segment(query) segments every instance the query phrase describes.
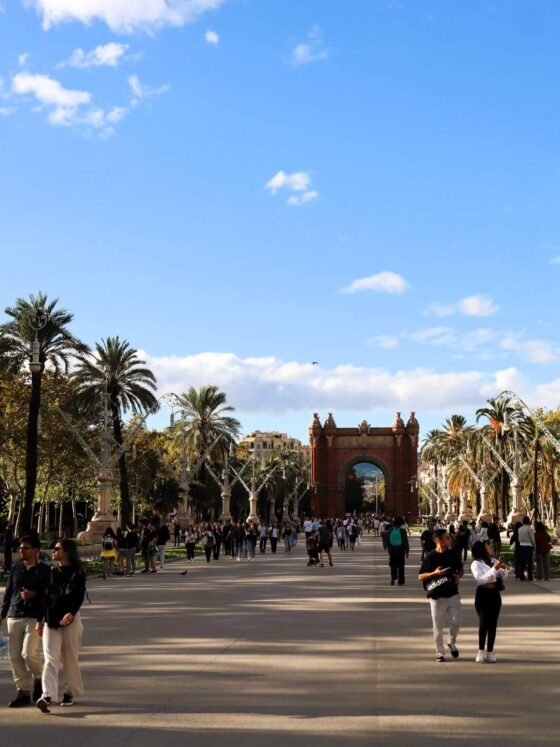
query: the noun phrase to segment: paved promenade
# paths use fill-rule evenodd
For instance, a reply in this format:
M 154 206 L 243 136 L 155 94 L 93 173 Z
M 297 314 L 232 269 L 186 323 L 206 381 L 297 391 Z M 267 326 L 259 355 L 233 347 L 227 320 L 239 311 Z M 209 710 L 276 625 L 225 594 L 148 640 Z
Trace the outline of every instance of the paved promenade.
M 427 602 L 416 579 L 419 557 L 416 538 L 405 587 L 391 587 L 379 541 L 368 538 L 355 552 L 335 553 L 335 568 L 307 568 L 303 543 L 291 555 L 258 556 L 255 563 L 224 560 L 208 565 L 198 558 L 185 578 L 178 573 L 186 564 L 176 561 L 156 575 L 90 581 L 91 604 L 83 607 L 85 630 L 82 662 L 88 694 L 73 709 L 54 708 L 51 716 L 42 715 L 37 709 L 9 710 L 3 706 L 14 693 L 8 663 L 0 663 L 0 742 L 84 746 L 218 745 L 336 747 L 488 744 L 499 746 L 557 745 L 560 741 L 560 597 L 541 586 L 508 581 L 496 650 L 498 665 L 476 665 L 476 618 L 473 607 L 474 584 L 470 578 L 463 585 L 464 627 L 458 642 L 462 658 L 442 664 L 435 663 Z

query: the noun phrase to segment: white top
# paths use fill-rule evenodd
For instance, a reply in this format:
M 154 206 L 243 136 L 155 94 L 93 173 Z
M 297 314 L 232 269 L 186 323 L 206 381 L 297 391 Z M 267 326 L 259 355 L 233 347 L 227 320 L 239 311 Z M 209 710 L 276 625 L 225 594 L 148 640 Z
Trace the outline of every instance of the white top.
M 305 520 L 303 526 L 304 532 L 311 532 L 312 530 L 312 525 L 313 527 L 312 521 L 308 520 Z
M 490 583 L 495 583 L 499 576 L 503 579 L 507 577 L 508 573 L 507 569 L 495 569 L 489 566 L 483 560 L 474 560 L 471 564 L 471 572 L 478 586 Z M 491 562 L 495 562 L 494 557 Z

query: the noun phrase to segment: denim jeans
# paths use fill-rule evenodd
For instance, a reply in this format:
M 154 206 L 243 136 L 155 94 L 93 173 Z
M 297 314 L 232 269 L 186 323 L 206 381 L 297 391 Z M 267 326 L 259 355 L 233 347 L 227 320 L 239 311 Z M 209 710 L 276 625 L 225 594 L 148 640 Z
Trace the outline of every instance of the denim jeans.
M 160 567 L 163 568 L 163 567 L 165 563 L 165 545 L 158 545 L 158 550 Z

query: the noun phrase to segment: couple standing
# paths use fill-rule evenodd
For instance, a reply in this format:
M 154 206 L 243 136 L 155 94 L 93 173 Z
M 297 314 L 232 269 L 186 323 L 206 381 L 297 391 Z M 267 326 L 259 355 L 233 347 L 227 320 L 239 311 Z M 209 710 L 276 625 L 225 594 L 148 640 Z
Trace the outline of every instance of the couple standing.
M 447 646 L 452 657 L 458 659 L 459 653 L 456 642 L 461 623 L 461 601 L 459 593 L 459 583 L 465 573 L 459 552 L 452 550 L 453 544 L 452 539 L 446 529 L 440 528 L 435 531 L 436 548 L 426 555 L 421 565 L 418 577 L 423 584 L 430 603 L 437 662 L 446 662 L 446 654 L 443 641 L 445 620 L 449 618 L 450 630 Z M 471 572 L 476 582 L 475 608 L 479 618 L 479 650 L 475 659 L 476 663 L 495 662 L 496 658 L 493 652 L 499 615 L 501 607 L 501 592 L 504 588 L 503 579 L 508 575 L 504 562 L 491 557 L 488 543 L 480 540 L 474 543 L 471 551 L 472 557 Z

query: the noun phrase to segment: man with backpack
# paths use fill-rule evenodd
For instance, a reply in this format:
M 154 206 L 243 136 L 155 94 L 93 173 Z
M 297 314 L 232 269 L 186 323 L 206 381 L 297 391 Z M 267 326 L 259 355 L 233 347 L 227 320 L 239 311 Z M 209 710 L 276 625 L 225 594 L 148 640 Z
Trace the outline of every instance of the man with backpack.
M 405 560 L 409 554 L 409 545 L 407 533 L 404 527 L 404 521 L 402 517 L 395 517 L 393 524 L 387 534 L 387 546 L 389 557 L 389 563 L 391 574 L 391 585 L 393 585 L 398 578 L 398 585 L 404 585 L 405 581 Z

